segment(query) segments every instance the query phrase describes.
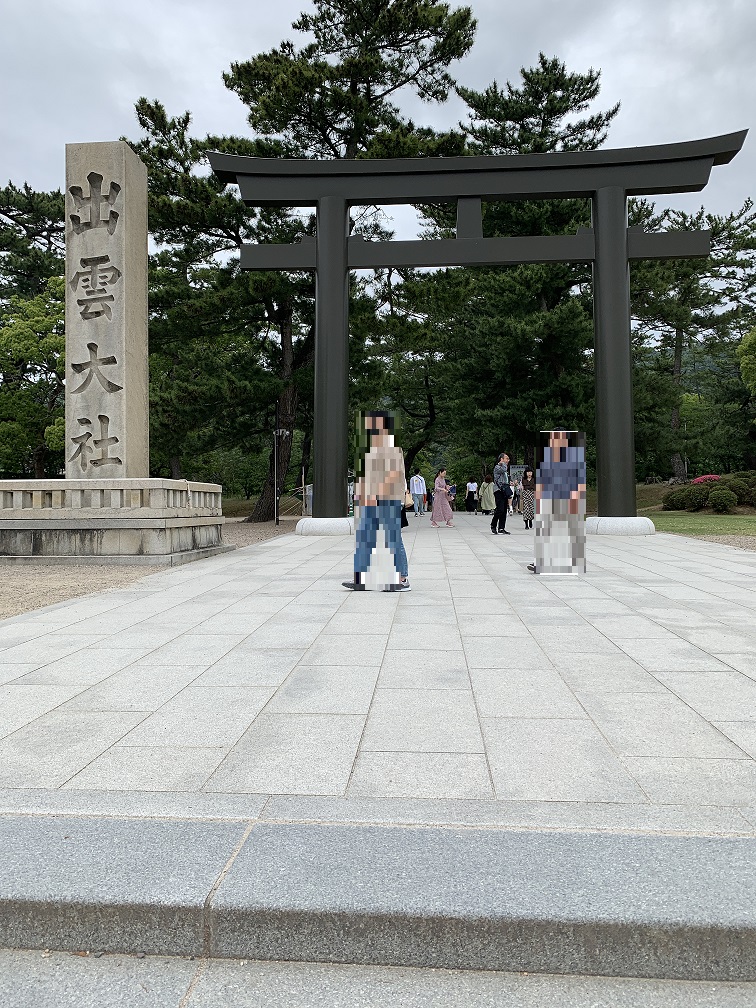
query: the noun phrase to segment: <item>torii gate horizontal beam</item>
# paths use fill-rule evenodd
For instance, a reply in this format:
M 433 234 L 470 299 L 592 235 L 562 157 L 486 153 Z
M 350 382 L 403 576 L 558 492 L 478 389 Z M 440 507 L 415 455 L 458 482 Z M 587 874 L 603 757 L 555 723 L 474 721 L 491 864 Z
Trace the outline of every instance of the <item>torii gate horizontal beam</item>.
M 622 188 L 628 196 L 698 191 L 706 187 L 712 166 L 729 162 L 742 147 L 747 131 L 694 141 L 637 148 L 523 155 L 318 161 L 307 159 L 268 159 L 211 152 L 208 156 L 213 170 L 222 181 L 239 185 L 243 201 L 254 206 L 316 206 L 323 197 L 338 197 L 350 205 L 451 202 L 461 198 L 479 198 L 488 200 L 591 197 L 597 190 L 608 187 Z
M 592 262 L 595 257 L 594 231 L 585 227 L 575 235 L 539 236 L 508 238 L 469 238 L 374 242 L 354 236 L 347 241 L 347 263 L 349 269 L 499 265 L 520 263 L 575 262 Z M 710 231 L 646 233 L 640 230 L 627 229 L 627 256 L 629 260 L 706 257 L 710 249 Z M 246 245 L 242 247 L 240 265 L 245 270 L 313 270 L 317 268 L 317 252 L 315 239 L 308 239 L 298 243 Z

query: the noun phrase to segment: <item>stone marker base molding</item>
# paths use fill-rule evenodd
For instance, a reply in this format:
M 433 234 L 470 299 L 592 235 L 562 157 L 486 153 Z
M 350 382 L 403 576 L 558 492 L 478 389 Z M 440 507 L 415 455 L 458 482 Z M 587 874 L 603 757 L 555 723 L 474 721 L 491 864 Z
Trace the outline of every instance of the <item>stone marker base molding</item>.
M 634 536 L 641 535 L 654 535 L 656 531 L 653 522 L 650 518 L 643 516 L 615 517 L 601 517 L 593 516 L 587 518 L 585 524 L 586 534 L 599 535 Z
M 179 564 L 229 551 L 235 547 L 223 545 L 222 487 L 216 484 L 145 478 L 124 479 L 0 480 L 0 563 Z

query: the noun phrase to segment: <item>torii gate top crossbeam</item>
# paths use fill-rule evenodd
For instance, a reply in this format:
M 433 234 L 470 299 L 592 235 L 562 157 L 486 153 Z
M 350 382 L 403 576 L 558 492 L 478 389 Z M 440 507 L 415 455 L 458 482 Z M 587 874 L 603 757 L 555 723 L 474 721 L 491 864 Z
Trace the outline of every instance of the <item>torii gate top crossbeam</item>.
M 208 156 L 213 170 L 221 180 L 239 185 L 243 201 L 253 206 L 316 206 L 323 197 L 337 196 L 350 205 L 456 201 L 461 198 L 506 199 L 590 197 L 601 188 L 618 187 L 631 196 L 700 191 L 707 185 L 712 165 L 728 163 L 742 147 L 747 131 L 740 132 L 688 142 L 632 148 L 522 155 L 320 161 L 307 159 L 268 159 L 211 152 Z

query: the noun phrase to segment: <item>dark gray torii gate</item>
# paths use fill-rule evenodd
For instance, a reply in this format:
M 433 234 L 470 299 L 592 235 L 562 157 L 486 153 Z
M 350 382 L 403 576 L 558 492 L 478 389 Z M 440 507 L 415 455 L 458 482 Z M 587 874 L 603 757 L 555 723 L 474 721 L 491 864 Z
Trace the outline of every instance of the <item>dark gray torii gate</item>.
M 742 147 L 747 131 L 707 139 L 639 148 L 525 155 L 333 161 L 270 159 L 209 153 L 210 165 L 221 180 L 239 185 L 243 201 L 250 206 L 316 206 L 316 236 L 295 244 L 244 245 L 240 267 L 253 270 L 315 270 L 316 276 L 315 380 L 313 516 L 334 519 L 347 515 L 348 411 L 348 269 L 385 267 L 479 265 L 565 261 L 593 263 L 598 514 L 604 517 L 628 517 L 636 515 L 630 324 L 629 259 L 705 257 L 711 248 L 709 231 L 649 233 L 627 227 L 627 196 L 702 191 L 715 164 L 729 163 Z M 592 200 L 592 228 L 581 228 L 576 235 L 483 239 L 481 201 L 580 197 Z M 457 239 L 372 242 L 348 234 L 348 209 L 354 205 L 457 203 Z

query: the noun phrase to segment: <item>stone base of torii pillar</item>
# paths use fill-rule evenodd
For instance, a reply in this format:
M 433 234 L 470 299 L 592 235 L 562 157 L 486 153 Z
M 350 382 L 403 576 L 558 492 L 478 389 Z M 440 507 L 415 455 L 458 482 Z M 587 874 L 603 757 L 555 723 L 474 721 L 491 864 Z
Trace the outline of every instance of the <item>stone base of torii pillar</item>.
M 176 565 L 222 553 L 235 548 L 222 542 L 221 485 L 165 479 L 141 479 L 110 479 L 0 480 L 0 564 L 15 563 L 135 564 Z
M 586 533 L 590 535 L 615 535 L 620 536 L 651 535 L 655 534 L 655 527 L 652 520 L 645 516 L 611 517 L 591 516 L 586 519 Z

